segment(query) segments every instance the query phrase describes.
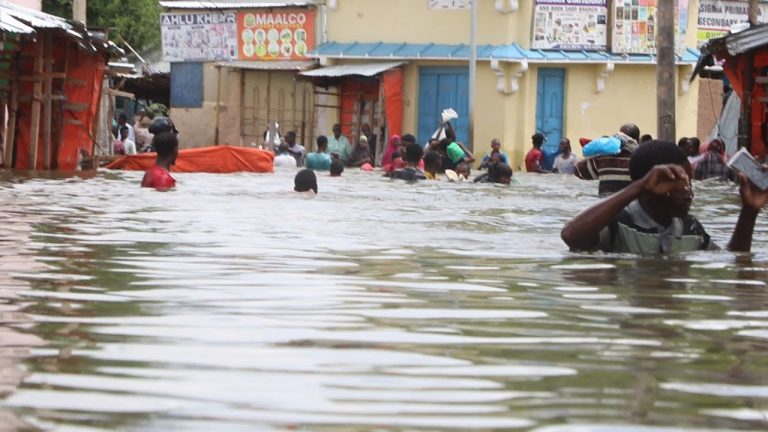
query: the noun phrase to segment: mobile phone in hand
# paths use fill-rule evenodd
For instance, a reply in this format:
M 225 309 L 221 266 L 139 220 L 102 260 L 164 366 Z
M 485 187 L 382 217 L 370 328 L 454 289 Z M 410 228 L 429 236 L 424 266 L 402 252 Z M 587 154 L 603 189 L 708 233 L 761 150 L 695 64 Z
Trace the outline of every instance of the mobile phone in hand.
M 768 189 L 768 171 L 763 170 L 763 167 L 745 148 L 741 148 L 737 153 L 733 155 L 728 163 L 728 166 L 740 172 L 744 173 L 753 184 L 762 190 Z

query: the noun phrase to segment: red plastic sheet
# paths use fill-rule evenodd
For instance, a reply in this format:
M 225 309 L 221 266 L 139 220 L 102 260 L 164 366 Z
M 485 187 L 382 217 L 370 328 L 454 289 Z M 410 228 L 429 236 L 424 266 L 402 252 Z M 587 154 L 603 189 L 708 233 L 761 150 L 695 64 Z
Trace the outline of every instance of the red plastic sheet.
M 79 149 L 84 148 L 92 155 L 95 146 L 93 136 L 103 81 L 103 74 L 106 67 L 106 61 L 102 54 L 80 51 L 67 38 L 53 37 L 54 72 L 64 70 L 62 65 L 67 64 L 66 77 L 63 87 L 58 79 L 53 79 L 53 94 L 62 93 L 67 97 L 63 110 L 57 109 L 55 103 L 51 118 L 51 129 L 52 161 L 58 169 L 71 170 L 76 167 Z M 43 164 L 45 120 L 43 116 L 44 107 L 41 102 L 37 160 L 35 164 L 30 161 L 32 136 L 31 129 L 33 81 L 22 81 L 19 90 L 19 107 L 17 115 L 16 148 L 16 169 L 43 169 Z M 27 43 L 22 46 L 22 60 L 19 65 L 20 78 L 34 76 L 34 59 L 38 43 L 42 43 L 40 38 L 35 42 Z M 69 50 L 65 47 L 70 44 Z
M 766 155 L 766 145 L 763 139 L 768 139 L 768 137 L 763 137 L 762 125 L 766 122 L 767 113 L 765 104 L 756 102 L 760 97 L 764 97 L 766 92 L 763 85 L 756 83 L 752 90 L 752 113 L 751 126 L 752 132 L 751 153 L 759 158 L 764 158 Z M 743 100 L 745 90 L 743 77 L 751 56 L 745 55 L 727 58 L 724 72 L 730 82 L 732 87 L 738 96 Z M 754 60 L 754 72 L 755 76 L 764 76 L 768 68 L 768 51 L 755 53 Z
M 222 146 L 180 150 L 176 163 L 172 168 L 171 172 L 188 173 L 193 173 L 197 172 L 222 174 L 240 172 L 270 173 L 274 172 L 274 153 L 265 150 L 240 147 Z M 145 171 L 154 165 L 156 156 L 153 152 L 139 155 L 125 156 L 110 163 L 106 168 L 120 170 L 132 170 Z
M 387 132 L 389 136 L 402 134 L 403 122 L 403 71 L 399 68 L 395 68 L 384 72 L 383 77 L 385 108 L 388 128 Z
M 103 84 L 103 77 L 106 66 L 104 58 L 97 54 L 90 54 L 82 51 L 71 49 L 68 63 L 67 78 L 64 91 L 67 96 L 67 102 L 72 106 L 87 106 L 85 110 L 64 109 L 64 118 L 63 137 L 58 150 L 58 168 L 65 170 L 74 169 L 77 163 L 79 148 L 85 148 L 90 155 L 94 154 L 94 133 Z

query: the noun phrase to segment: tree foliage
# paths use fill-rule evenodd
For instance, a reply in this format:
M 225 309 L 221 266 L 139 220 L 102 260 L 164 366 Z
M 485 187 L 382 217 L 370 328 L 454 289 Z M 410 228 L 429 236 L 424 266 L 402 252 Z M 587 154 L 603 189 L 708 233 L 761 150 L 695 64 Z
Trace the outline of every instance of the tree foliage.
M 87 0 L 87 25 L 92 28 L 112 28 L 111 39 L 116 39 L 115 33 L 119 34 L 135 49 L 139 51 L 159 47 L 160 43 L 160 25 L 159 18 L 160 8 L 158 0 Z M 43 0 L 42 3 L 44 12 L 59 16 L 67 19 L 72 18 L 72 0 Z

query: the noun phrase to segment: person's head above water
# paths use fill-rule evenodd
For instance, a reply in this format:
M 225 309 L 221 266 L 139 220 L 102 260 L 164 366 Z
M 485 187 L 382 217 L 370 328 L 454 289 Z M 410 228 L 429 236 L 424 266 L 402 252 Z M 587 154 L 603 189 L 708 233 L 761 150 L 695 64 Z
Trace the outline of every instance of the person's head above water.
M 534 148 L 541 148 L 545 140 L 545 136 L 541 133 L 537 132 L 531 137 L 532 141 L 532 144 Z
M 636 124 L 632 123 L 627 123 L 621 126 L 620 131 L 621 132 L 632 138 L 637 142 L 640 142 L 640 129 Z
M 414 135 L 410 134 L 406 134 L 401 137 L 401 141 L 403 146 L 406 146 L 413 143 L 416 143 L 416 139 Z
M 466 162 L 462 162 L 457 165 L 455 172 L 460 175 L 464 176 L 465 179 L 467 179 L 471 176 L 471 171 L 470 164 Z
M 488 170 L 488 174 L 489 180 L 494 183 L 503 184 L 507 185 L 511 183 L 511 179 L 513 175 L 513 171 L 509 165 L 500 162 L 490 166 Z
M 320 135 L 316 140 L 317 147 L 317 151 L 318 153 L 322 153 L 326 152 L 328 145 L 328 140 L 326 136 L 322 135 Z
M 179 133 L 171 119 L 167 117 L 159 116 L 153 119 L 149 126 L 148 130 L 151 134 L 156 135 L 165 132 L 171 132 L 175 134 Z
M 491 142 L 491 148 L 493 152 L 497 152 L 500 151 L 501 147 L 501 143 L 499 139 L 493 139 Z
M 126 124 L 120 128 L 120 136 L 122 140 L 124 140 L 128 138 L 129 134 L 129 130 Z
M 344 163 L 340 159 L 337 159 L 333 160 L 330 166 L 330 176 L 333 177 L 337 177 L 341 176 L 344 170 Z
M 685 217 L 688 213 L 692 202 L 693 196 L 690 186 L 690 179 L 692 175 L 692 170 L 686 153 L 674 143 L 663 141 L 654 140 L 645 143 L 636 150 L 630 160 L 630 176 L 633 181 L 642 180 L 655 166 L 664 165 L 677 165 L 683 168 L 688 177 L 689 187 L 662 196 L 647 194 L 641 195 L 639 199 L 644 208 L 655 218 L 665 220 L 675 217 Z
M 428 151 L 424 157 L 424 163 L 425 171 L 429 172 L 433 174 L 437 173 L 441 169 L 442 161 L 442 157 L 438 152 L 434 151 Z
M 178 152 L 179 141 L 177 135 L 172 132 L 162 132 L 154 136 L 152 142 L 152 148 L 157 152 L 157 165 L 163 166 L 167 169 L 175 163 Z
M 294 131 L 290 131 L 285 134 L 284 139 L 290 148 L 291 147 L 296 143 L 296 134 Z
M 340 138 L 342 130 L 341 125 L 337 123 L 338 124 L 334 124 L 332 130 L 335 138 L 338 139 Z
M 411 143 L 406 146 L 405 151 L 405 161 L 410 165 L 414 166 L 418 165 L 422 157 L 423 153 L 423 149 L 419 144 L 415 143 Z
M 317 179 L 315 174 L 313 170 L 307 169 L 303 169 L 296 174 L 294 181 L 294 191 L 299 192 L 307 192 L 311 190 L 316 194 L 318 193 Z

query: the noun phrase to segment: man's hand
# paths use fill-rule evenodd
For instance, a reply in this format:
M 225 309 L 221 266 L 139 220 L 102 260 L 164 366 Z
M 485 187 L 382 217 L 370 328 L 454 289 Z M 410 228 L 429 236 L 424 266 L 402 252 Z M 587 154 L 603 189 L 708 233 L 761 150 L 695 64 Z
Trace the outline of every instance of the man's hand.
M 645 191 L 655 195 L 665 195 L 672 192 L 686 190 L 690 189 L 690 180 L 688 175 L 684 169 L 678 165 L 671 164 L 667 165 L 660 165 L 654 166 L 650 172 L 642 179 L 643 188 Z
M 740 190 L 739 190 L 743 206 L 746 208 L 759 212 L 768 202 L 768 191 L 763 191 L 749 181 L 748 177 L 743 173 L 739 173 L 738 176 L 740 184 Z M 764 171 L 768 170 L 768 166 L 763 166 Z

